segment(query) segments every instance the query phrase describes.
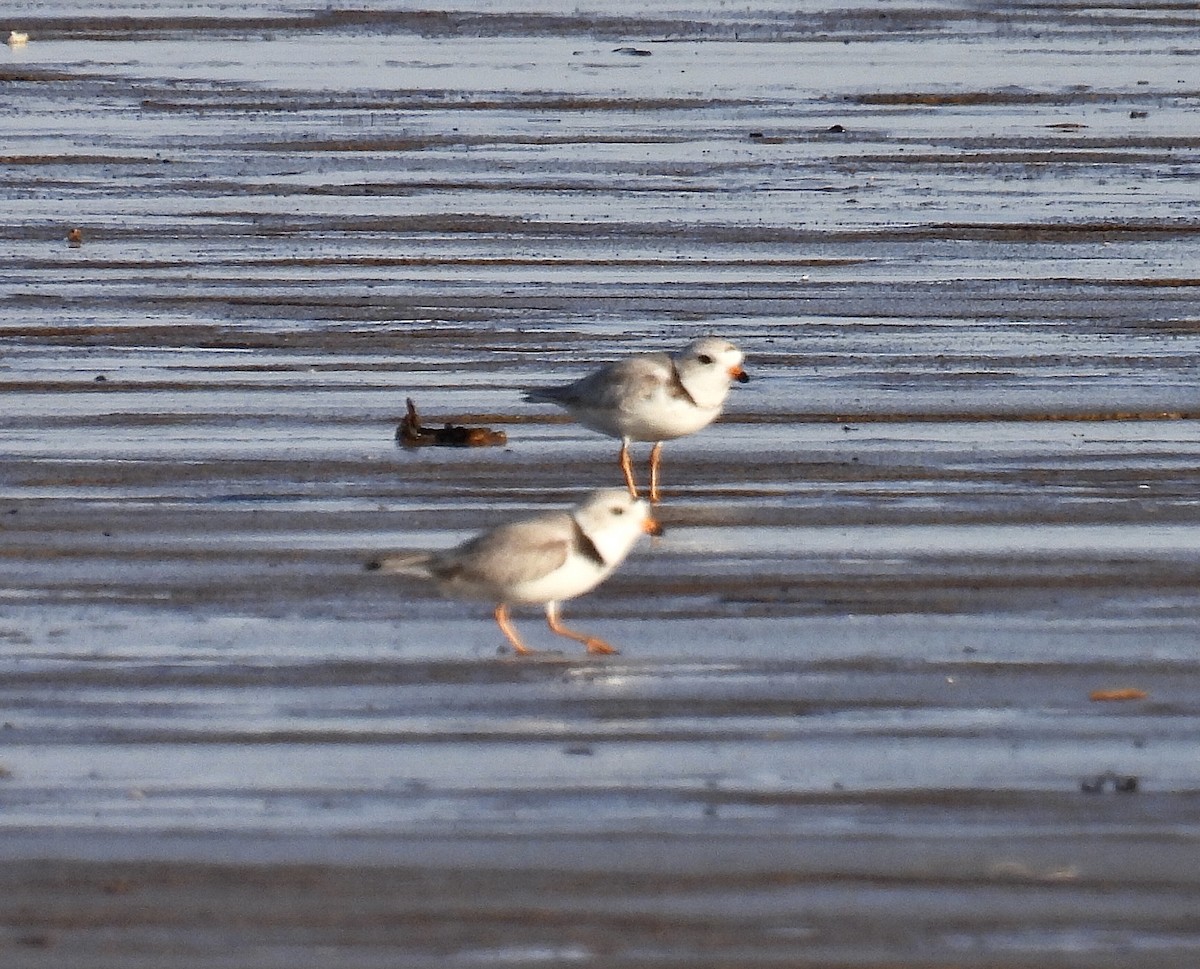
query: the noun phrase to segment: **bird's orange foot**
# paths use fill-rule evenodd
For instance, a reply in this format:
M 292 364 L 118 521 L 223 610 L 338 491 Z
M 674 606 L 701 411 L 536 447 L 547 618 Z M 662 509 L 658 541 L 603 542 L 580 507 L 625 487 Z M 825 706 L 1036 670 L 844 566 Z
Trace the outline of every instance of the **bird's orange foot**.
M 611 655 L 618 654 L 619 650 L 602 640 L 595 638 L 589 638 L 586 642 L 587 652 L 596 654 Z

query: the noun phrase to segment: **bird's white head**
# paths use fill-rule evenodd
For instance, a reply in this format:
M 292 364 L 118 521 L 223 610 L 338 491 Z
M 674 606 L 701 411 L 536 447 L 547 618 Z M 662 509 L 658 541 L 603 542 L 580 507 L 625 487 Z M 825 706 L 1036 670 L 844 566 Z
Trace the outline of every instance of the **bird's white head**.
M 682 384 L 698 405 L 705 407 L 719 407 L 727 397 L 732 381 L 747 382 L 749 378 L 743 368 L 744 353 L 729 341 L 712 337 L 706 337 L 692 342 L 672 356 Z
M 633 497 L 624 489 L 603 489 L 592 492 L 572 513 L 582 532 L 592 543 L 608 567 L 614 568 L 626 557 L 642 534 L 661 534 L 662 530 L 651 514 L 650 506 L 645 500 Z

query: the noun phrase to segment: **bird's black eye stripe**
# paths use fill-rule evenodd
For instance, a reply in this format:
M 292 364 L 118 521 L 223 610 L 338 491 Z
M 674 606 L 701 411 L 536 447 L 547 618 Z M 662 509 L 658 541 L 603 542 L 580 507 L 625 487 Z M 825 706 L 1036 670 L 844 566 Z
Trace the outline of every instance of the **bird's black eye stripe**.
M 700 354 L 697 359 L 701 364 L 705 365 L 709 365 L 714 362 L 713 358 L 707 354 Z

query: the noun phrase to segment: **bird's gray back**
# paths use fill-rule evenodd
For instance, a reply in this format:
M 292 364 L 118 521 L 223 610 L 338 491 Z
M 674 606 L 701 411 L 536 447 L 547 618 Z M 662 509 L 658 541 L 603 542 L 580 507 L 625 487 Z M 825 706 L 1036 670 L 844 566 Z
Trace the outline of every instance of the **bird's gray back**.
M 608 365 L 571 383 L 553 387 L 529 389 L 525 397 L 525 401 L 553 403 L 566 408 L 622 410 L 632 402 L 650 395 L 669 378 L 673 371 L 672 359 L 665 352 L 634 356 Z
M 504 587 L 537 580 L 563 565 L 570 551 L 573 534 L 573 519 L 566 513 L 556 513 L 502 525 L 455 548 L 435 554 L 430 561 L 429 571 L 436 578 L 447 583 L 492 587 Z

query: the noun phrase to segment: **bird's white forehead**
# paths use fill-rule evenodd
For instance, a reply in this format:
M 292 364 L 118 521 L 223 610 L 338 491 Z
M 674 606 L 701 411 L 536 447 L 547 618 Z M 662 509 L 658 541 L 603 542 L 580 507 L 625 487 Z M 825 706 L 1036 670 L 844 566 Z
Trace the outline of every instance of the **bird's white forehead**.
M 605 489 L 592 492 L 578 507 L 579 514 L 590 516 L 608 514 L 615 512 L 641 508 L 646 505 L 643 500 L 634 498 L 624 489 Z
M 695 340 L 685 348 L 684 352 L 689 355 L 695 355 L 700 353 L 719 354 L 732 354 L 741 355 L 741 351 L 731 342 L 717 338 L 710 337 Z

